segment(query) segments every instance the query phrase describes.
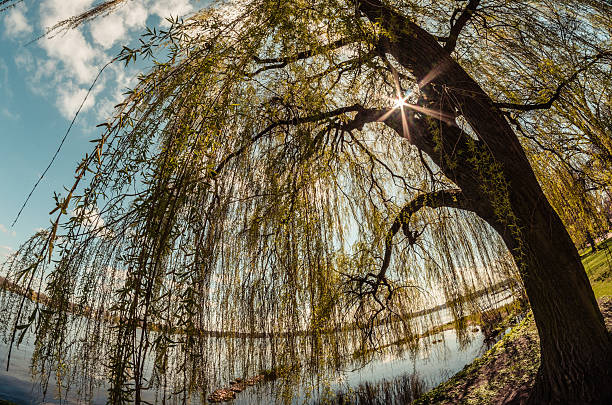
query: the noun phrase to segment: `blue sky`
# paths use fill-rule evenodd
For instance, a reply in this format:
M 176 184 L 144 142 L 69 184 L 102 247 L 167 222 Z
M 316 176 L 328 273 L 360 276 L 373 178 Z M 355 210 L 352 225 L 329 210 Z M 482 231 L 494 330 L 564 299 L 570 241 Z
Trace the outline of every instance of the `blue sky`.
M 45 28 L 101 2 L 97 0 L 26 0 L 0 15 L 0 260 L 16 248 L 38 229 L 49 226 L 49 211 L 55 207 L 52 198 L 54 191 L 62 192 L 64 186 L 72 185 L 74 169 L 84 154 L 91 148 L 90 140 L 98 137 L 99 131 L 94 125 L 105 121 L 113 106 L 120 101 L 124 90 L 135 82 L 136 67 L 125 68 L 118 64 L 107 68 L 89 96 L 64 146 L 53 165 L 34 193 L 17 223 L 11 228 L 12 222 L 32 187 L 51 159 L 92 82 L 101 67 L 118 53 L 122 45 L 134 44 L 146 25 L 157 26 L 164 23 L 164 17 L 186 15 L 200 7 L 203 2 L 196 0 L 129 0 L 112 14 L 85 24 L 78 29 L 26 44 L 43 33 Z

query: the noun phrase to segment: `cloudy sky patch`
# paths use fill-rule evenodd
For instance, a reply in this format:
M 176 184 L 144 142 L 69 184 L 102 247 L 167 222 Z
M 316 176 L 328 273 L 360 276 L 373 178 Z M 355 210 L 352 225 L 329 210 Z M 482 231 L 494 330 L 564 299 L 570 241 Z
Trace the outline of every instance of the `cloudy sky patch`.
M 120 63 L 110 65 L 102 74 L 89 94 L 69 137 L 53 166 L 36 191 L 14 228 L 3 231 L 14 219 L 25 198 L 48 163 L 101 68 L 118 55 L 123 46 L 135 46 L 145 27 L 167 26 L 166 17 L 183 17 L 206 4 L 207 0 L 128 0 L 111 13 L 83 24 L 76 29 L 56 32 L 50 37 L 37 38 L 60 21 L 79 14 L 101 1 L 98 0 L 25 0 L 0 15 L 0 187 L 3 191 L 3 197 L 0 201 L 0 246 L 13 250 L 37 229 L 49 225 L 48 212 L 54 207 L 51 197 L 54 191 L 60 192 L 70 182 L 77 164 L 90 147 L 89 139 L 100 136 L 96 125 L 107 120 L 116 104 L 122 100 L 125 89 L 135 86 L 137 73 L 147 66 L 143 63 L 127 67 Z
M 7 11 L 3 18 L 4 26 L 4 33 L 7 37 L 16 38 L 22 38 L 33 32 L 33 28 L 29 23 L 25 15 L 27 8 L 23 3 L 18 7 L 14 7 Z

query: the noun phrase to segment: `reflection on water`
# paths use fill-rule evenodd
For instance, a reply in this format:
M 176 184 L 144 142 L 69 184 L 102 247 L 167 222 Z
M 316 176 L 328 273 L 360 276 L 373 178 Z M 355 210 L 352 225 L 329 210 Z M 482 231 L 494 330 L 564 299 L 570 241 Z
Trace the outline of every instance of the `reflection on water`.
M 348 336 L 357 333 L 351 330 L 318 336 L 316 340 L 313 336 L 237 338 L 213 336 L 194 336 L 198 341 L 198 352 L 194 354 L 201 374 L 203 390 L 186 397 L 178 394 L 167 400 L 173 392 L 172 371 L 167 373 L 169 382 L 157 382 L 157 388 L 142 391 L 142 399 L 149 402 L 160 402 L 165 397 L 165 403 L 201 403 L 204 398 L 218 388 L 224 387 L 236 377 L 251 377 L 264 371 L 290 366 L 289 378 L 266 382 L 248 387 L 237 395 L 236 404 L 270 403 L 274 402 L 313 403 L 323 400 L 337 398 L 337 393 L 354 391 L 361 385 L 369 385 L 369 389 L 386 381 L 401 380 L 405 384 L 419 384 L 414 388 L 427 391 L 447 379 L 484 352 L 484 339 L 481 330 L 469 328 L 466 336 L 457 337 L 455 330 L 451 329 L 424 337 L 411 347 L 386 343 L 383 349 L 358 359 L 353 355 L 360 350 L 359 339 Z M 55 381 L 51 375 L 47 393 L 43 396 L 40 385 L 31 379 L 30 362 L 34 348 L 32 335 L 27 335 L 21 345 L 13 347 L 10 370 L 6 371 L 8 343 L 0 341 L 0 398 L 19 404 L 36 404 L 45 403 L 59 403 Z M 82 373 L 89 372 L 93 382 L 99 386 L 84 387 L 94 394 L 84 395 L 80 390 L 78 375 L 67 396 L 64 392 L 61 403 L 84 403 L 76 399 L 86 397 L 94 404 L 106 404 L 105 377 L 101 365 L 105 358 L 103 353 L 99 353 L 97 367 L 84 368 L 77 354 L 71 364 Z M 423 334 L 433 324 L 441 325 L 453 319 L 448 309 L 442 309 L 413 319 L 416 334 Z M 334 355 L 321 362 L 313 361 L 315 352 L 322 347 L 331 347 Z M 495 294 L 491 307 L 506 304 L 512 300 L 512 294 Z M 152 363 L 145 366 L 145 373 L 151 376 Z M 81 330 L 73 339 L 78 340 L 82 335 Z M 81 381 L 91 381 L 82 377 Z M 297 358 L 300 364 L 294 365 Z
M 433 335 L 421 341 L 419 349 L 415 356 L 410 356 L 407 351 L 404 356 L 389 355 L 371 362 L 362 368 L 345 372 L 338 381 L 319 393 L 320 396 L 329 397 L 329 393 L 345 392 L 357 389 L 361 385 L 368 384 L 370 388 L 378 384 L 382 395 L 387 381 L 394 381 L 400 384 L 417 384 L 414 389 L 422 391 L 426 391 L 446 380 L 483 353 L 484 349 L 482 333 L 478 332 L 472 332 L 470 342 L 462 346 L 457 342 L 455 330 L 448 330 L 438 334 Z M 434 340 L 439 343 L 431 344 Z
M 482 353 L 484 347 L 481 332 L 470 332 L 471 336 L 470 342 L 463 346 L 458 343 L 454 330 L 447 330 L 441 333 L 430 336 L 421 340 L 419 349 L 414 356 L 408 351 L 387 350 L 375 356 L 373 360 L 364 365 L 353 362 L 345 364 L 342 370 L 333 372 L 329 370 L 321 375 L 302 376 L 300 387 L 293 387 L 291 403 L 317 403 L 320 399 L 333 397 L 333 393 L 341 391 L 349 391 L 364 383 L 377 384 L 385 380 L 392 380 L 405 375 L 416 373 L 425 390 L 430 389 L 458 371 Z M 26 340 L 19 347 L 13 349 L 10 371 L 6 372 L 6 359 L 8 347 L 5 343 L 0 344 L 0 352 L 2 368 L 0 372 L 0 398 L 20 404 L 39 404 L 43 402 L 43 396 L 39 386 L 32 381 L 29 365 L 33 347 L 31 340 Z M 280 402 L 279 393 L 285 388 L 282 383 L 268 382 L 251 387 L 240 393 L 233 403 L 244 404 Z M 52 380 L 44 403 L 58 403 L 56 390 Z M 104 388 L 97 392 L 92 402 L 102 404 L 106 402 Z M 150 392 L 144 396 L 144 400 L 155 401 L 155 394 Z

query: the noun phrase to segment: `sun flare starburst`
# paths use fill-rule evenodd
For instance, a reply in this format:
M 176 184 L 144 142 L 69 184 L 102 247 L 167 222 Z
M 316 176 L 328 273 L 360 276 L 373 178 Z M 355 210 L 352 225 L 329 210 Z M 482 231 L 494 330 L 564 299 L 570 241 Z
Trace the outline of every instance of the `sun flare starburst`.
M 394 105 L 393 103 L 394 109 L 401 108 L 409 105 L 408 104 L 406 101 L 408 97 L 403 98 L 399 97 L 398 98 L 394 100 Z

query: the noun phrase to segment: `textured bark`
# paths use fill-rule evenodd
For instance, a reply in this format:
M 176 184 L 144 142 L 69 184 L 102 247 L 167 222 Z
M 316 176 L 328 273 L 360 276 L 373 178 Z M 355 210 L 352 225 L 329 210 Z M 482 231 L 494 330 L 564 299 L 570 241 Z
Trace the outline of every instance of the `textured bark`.
M 528 403 L 612 403 L 612 339 L 608 333 L 577 251 L 563 224 L 543 193 L 519 141 L 502 114 L 482 88 L 462 69 L 429 33 L 378 0 L 357 1 L 359 10 L 371 21 L 380 23 L 391 35 L 381 38 L 379 46 L 385 53 L 390 54 L 417 78 L 424 96 L 418 104 L 439 112 L 442 119 L 433 119 L 408 113 L 409 134 L 404 133 L 400 112 L 389 116 L 385 122 L 417 147 L 429 155 L 445 174 L 460 187 L 464 197 L 472 202 L 473 210 L 500 234 L 516 261 L 533 311 L 540 338 L 541 364 L 535 387 Z M 487 178 L 465 156 L 488 159 L 495 164 L 505 183 L 495 196 L 482 184 Z M 453 119 L 460 115 L 467 121 L 478 139 L 474 140 L 453 125 Z
M 585 271 L 577 251 L 563 224 L 546 199 L 542 199 L 536 206 L 524 201 L 524 191 L 513 194 L 513 208 L 524 225 L 519 240 L 509 232 L 505 232 L 504 239 L 521 271 L 521 275 L 534 315 L 540 339 L 541 363 L 535 387 L 528 402 L 533 404 L 548 403 L 612 403 L 612 340 L 607 331 Z

